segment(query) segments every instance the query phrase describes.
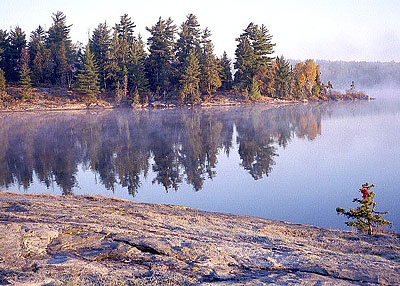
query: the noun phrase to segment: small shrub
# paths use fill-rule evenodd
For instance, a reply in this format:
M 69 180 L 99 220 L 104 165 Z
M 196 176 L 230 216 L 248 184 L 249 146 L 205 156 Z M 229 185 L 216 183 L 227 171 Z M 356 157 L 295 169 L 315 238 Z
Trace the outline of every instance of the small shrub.
M 344 208 L 337 207 L 336 210 L 338 214 L 344 214 L 347 218 L 355 220 L 350 220 L 346 222 L 346 225 L 358 228 L 361 231 L 372 235 L 374 229 L 387 225 L 392 225 L 392 222 L 383 219 L 383 216 L 389 212 L 379 212 L 375 211 L 376 205 L 374 199 L 375 193 L 371 189 L 376 185 L 366 183 L 361 186 L 360 192 L 362 193 L 362 199 L 357 198 L 353 199 L 353 202 L 358 202 L 359 206 L 355 209 L 350 208 L 349 212 L 343 209 Z

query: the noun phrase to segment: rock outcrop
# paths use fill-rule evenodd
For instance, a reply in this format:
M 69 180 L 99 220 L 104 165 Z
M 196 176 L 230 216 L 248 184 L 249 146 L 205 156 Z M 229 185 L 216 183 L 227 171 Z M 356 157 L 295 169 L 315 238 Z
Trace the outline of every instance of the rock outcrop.
M 227 214 L 206 212 L 179 206 L 137 203 L 109 198 L 85 196 L 73 197 L 61 197 L 46 195 L 22 195 L 0 192 L 0 285 L 14 284 L 19 285 L 261 285 L 265 284 L 280 285 L 400 285 L 400 236 L 396 234 L 386 234 L 367 236 L 348 231 L 332 230 L 265 219 Z

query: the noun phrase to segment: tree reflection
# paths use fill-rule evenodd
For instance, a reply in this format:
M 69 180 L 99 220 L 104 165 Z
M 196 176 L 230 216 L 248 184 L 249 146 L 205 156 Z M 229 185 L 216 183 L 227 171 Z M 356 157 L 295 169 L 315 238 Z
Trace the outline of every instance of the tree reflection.
M 73 189 L 79 186 L 76 178 L 79 169 L 92 170 L 107 189 L 113 191 L 118 184 L 125 188 L 134 197 L 141 185 L 141 178 L 146 177 L 151 173 L 151 183 L 162 185 L 166 191 L 172 189 L 176 191 L 184 181 L 193 186 L 195 191 L 201 190 L 205 180 L 212 179 L 217 175 L 218 155 L 223 154 L 229 155 L 236 147 L 234 143 L 235 137 L 242 166 L 256 180 L 267 176 L 271 173 L 279 147 L 285 148 L 295 136 L 312 140 L 321 133 L 321 115 L 324 111 L 320 106 L 297 106 L 271 109 L 255 107 L 203 110 L 193 110 L 137 111 L 129 110 L 92 112 L 68 112 L 32 114 L 1 114 L 0 119 L 0 186 L 6 188 L 15 183 L 28 190 L 35 176 L 48 188 L 55 183 L 60 187 L 65 195 L 73 193 Z

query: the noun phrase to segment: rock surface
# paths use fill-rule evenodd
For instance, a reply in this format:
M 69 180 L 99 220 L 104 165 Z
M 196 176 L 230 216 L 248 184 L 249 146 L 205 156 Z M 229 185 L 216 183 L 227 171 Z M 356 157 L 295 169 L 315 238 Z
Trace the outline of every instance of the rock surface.
M 179 206 L 137 203 L 109 198 L 84 196 L 74 197 L 61 197 L 46 195 L 22 195 L 0 192 L 0 285 L 205 285 L 400 285 L 400 234 L 375 235 L 370 237 L 347 231 L 331 230 L 252 217 L 206 212 Z

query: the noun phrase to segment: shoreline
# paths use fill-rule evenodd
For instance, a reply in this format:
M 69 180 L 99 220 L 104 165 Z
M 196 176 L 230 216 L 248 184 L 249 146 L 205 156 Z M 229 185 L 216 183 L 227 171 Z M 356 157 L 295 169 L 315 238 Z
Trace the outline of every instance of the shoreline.
M 391 233 L 369 236 L 349 231 L 335 230 L 247 216 L 202 211 L 182 206 L 141 203 L 98 196 L 66 196 L 23 194 L 0 192 L 0 254 L 0 282 L 22 285 L 41 285 L 45 284 L 62 285 L 66 283 L 92 285 L 132 285 L 163 284 L 178 285 L 247 285 L 275 283 L 289 285 L 304 285 L 324 283 L 339 285 L 379 284 L 392 285 L 400 284 L 400 235 Z
M 13 87 L 8 98 L 4 98 L 0 103 L 0 113 L 25 112 L 47 111 L 90 110 L 102 110 L 123 108 L 139 110 L 156 109 L 197 108 L 225 107 L 234 106 L 248 106 L 257 104 L 275 107 L 300 104 L 315 103 L 368 100 L 375 99 L 368 96 L 365 98 L 355 98 L 319 99 L 315 98 L 291 100 L 268 97 L 264 96 L 257 101 L 244 100 L 241 95 L 236 94 L 232 92 L 224 93 L 218 93 L 198 104 L 187 104 L 179 105 L 175 100 L 155 100 L 146 105 L 140 104 L 134 104 L 128 101 L 121 103 L 115 103 L 111 97 L 104 97 L 99 99 L 93 103 L 86 103 L 72 96 L 66 89 L 58 88 L 35 88 L 33 92 L 32 98 L 24 100 L 17 99 L 16 95 L 20 92 Z

